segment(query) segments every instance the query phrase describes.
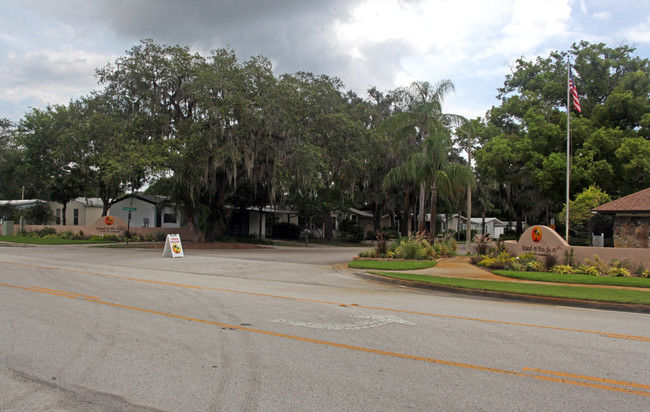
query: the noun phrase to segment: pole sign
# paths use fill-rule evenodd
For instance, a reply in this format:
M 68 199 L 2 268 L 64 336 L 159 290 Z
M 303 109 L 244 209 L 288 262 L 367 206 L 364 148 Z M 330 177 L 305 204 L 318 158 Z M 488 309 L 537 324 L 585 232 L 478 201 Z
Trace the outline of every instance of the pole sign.
M 168 234 L 166 238 L 166 242 L 164 248 L 163 257 L 170 257 L 175 258 L 180 257 L 184 257 L 180 236 L 179 234 Z

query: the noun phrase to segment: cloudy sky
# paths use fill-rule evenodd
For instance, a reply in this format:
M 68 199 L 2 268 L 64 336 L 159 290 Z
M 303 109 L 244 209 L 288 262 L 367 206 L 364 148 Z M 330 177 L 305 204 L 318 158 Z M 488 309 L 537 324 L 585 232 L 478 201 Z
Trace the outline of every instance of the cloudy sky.
M 0 0 L 0 116 L 18 121 L 30 107 L 42 108 L 49 104 L 64 104 L 97 88 L 94 70 L 113 61 L 144 38 L 152 38 L 156 43 L 185 45 L 206 56 L 212 48 L 232 47 L 241 61 L 259 53 L 271 59 L 277 74 L 305 71 L 339 77 L 348 88 L 364 96 L 368 87 L 375 86 L 384 91 L 409 84 L 412 80 L 453 80 L 457 91 L 446 100 L 444 111 L 471 117 L 482 116 L 496 101 L 497 88 L 501 86 L 512 62 L 519 57 L 547 56 L 552 50 L 568 50 L 572 43 L 584 40 L 594 43 L 603 42 L 612 47 L 622 44 L 634 45 L 640 57 L 650 58 L 650 0 L 229 0 Z

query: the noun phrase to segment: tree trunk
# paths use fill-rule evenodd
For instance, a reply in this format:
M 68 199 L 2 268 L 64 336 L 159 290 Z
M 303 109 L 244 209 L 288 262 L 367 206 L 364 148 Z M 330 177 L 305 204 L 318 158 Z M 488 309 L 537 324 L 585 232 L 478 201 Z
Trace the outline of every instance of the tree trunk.
M 331 240 L 333 237 L 333 233 L 332 220 L 330 214 L 331 213 L 327 213 L 323 216 L 324 228 L 324 235 L 327 240 Z
M 458 242 L 460 242 L 461 226 L 461 210 L 459 206 L 458 212 L 457 229 L 456 238 Z
M 67 202 L 65 202 L 63 203 L 62 212 L 62 225 L 65 226 L 67 225 L 66 217 L 67 207 Z
M 484 236 L 486 232 L 486 228 L 485 227 L 486 224 L 485 219 L 485 212 L 482 212 L 482 235 Z M 493 232 L 492 236 L 494 237 L 495 235 Z
M 435 184 L 433 184 L 432 187 L 431 205 L 430 212 L 431 215 L 430 222 L 431 227 L 430 234 L 431 239 L 435 239 L 436 235 L 437 208 L 437 188 Z
M 425 219 L 425 186 L 423 182 L 420 186 L 419 207 L 418 228 L 418 232 L 420 235 L 423 231 L 424 233 Z
M 376 233 L 377 232 L 381 230 L 381 213 L 382 209 L 381 205 L 380 205 L 375 202 L 373 204 L 373 229 Z
M 516 234 L 517 238 L 520 238 L 523 232 L 523 228 L 522 219 L 518 212 L 517 214 L 516 212 L 515 220 L 516 218 Z
M 108 215 L 108 211 L 111 205 L 110 204 L 108 201 L 108 199 L 102 199 L 103 206 L 102 207 L 102 213 L 101 217 L 104 217 Z
M 410 187 L 406 187 L 405 203 L 405 207 L 404 207 L 402 223 L 404 224 L 400 228 L 400 232 L 402 236 L 408 236 L 409 230 L 410 232 L 411 222 L 410 199 Z

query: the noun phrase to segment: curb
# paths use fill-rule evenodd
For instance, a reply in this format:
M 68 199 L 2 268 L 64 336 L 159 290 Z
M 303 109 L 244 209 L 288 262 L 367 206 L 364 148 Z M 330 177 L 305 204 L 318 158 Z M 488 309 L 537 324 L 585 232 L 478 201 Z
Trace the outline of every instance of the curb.
M 420 289 L 431 290 L 453 293 L 473 296 L 477 296 L 534 303 L 575 307 L 583 308 L 607 310 L 631 312 L 636 313 L 646 313 L 650 314 L 650 305 L 627 304 L 623 303 L 592 301 L 527 295 L 471 289 L 439 285 L 393 278 L 362 272 L 354 272 L 354 274 L 366 279 L 397 285 L 411 287 Z

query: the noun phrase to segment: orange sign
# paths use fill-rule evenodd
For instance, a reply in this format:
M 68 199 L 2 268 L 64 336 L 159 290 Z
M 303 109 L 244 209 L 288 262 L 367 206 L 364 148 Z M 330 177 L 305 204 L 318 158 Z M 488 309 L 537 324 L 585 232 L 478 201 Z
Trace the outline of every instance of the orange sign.
M 542 233 L 541 228 L 537 227 L 534 227 L 532 231 L 532 240 L 536 243 L 540 242 L 542 238 Z
M 111 226 L 114 222 L 114 220 L 112 216 L 106 216 L 104 220 L 105 220 L 106 225 Z

